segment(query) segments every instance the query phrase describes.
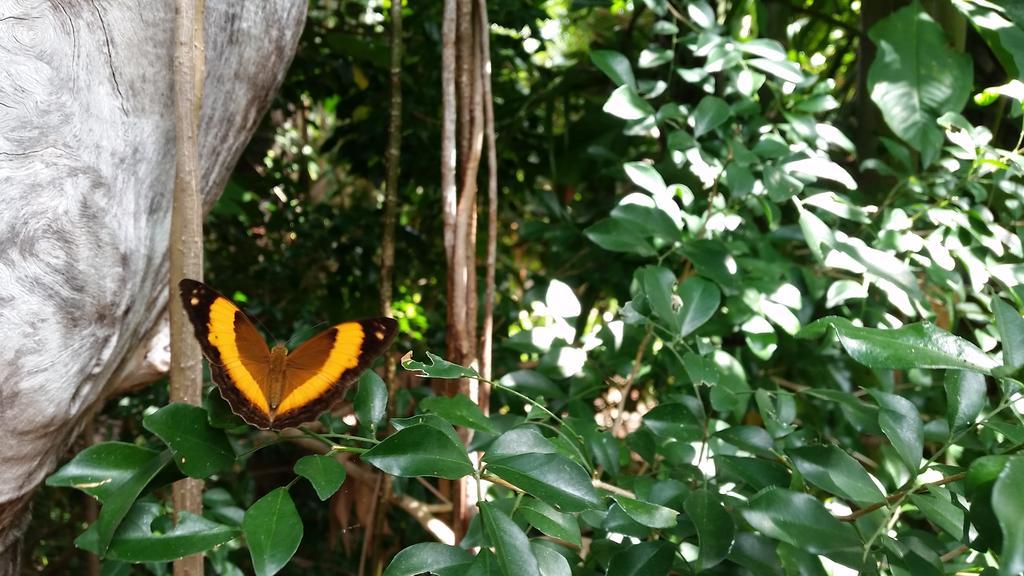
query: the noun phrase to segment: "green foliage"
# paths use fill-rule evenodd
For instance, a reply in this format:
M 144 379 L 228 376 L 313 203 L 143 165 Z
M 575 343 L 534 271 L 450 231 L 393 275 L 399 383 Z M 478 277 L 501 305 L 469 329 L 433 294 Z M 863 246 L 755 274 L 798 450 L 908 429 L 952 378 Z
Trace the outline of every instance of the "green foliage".
M 254 570 L 257 576 L 268 576 L 276 573 L 288 563 L 298 548 L 303 536 L 303 524 L 287 488 L 277 488 L 255 502 L 246 512 L 242 525 L 252 560 Z
M 1015 574 L 1024 569 L 1019 371 L 1024 363 L 1021 123 L 1019 75 L 1022 49 L 1019 9 L 984 3 L 951 3 L 977 32 L 968 51 L 954 49 L 946 19 L 930 17 L 918 3 L 894 11 L 867 31 L 879 50 L 873 62 L 858 62 L 860 17 L 849 3 L 654 1 L 549 3 L 542 9 L 491 1 L 502 202 L 494 372 L 488 412 L 466 396 L 441 397 L 418 385 L 389 395 L 383 380 L 368 371 L 352 399 L 359 426 L 329 416 L 302 435 L 328 452 L 314 455 L 252 437 L 213 391 L 204 410 L 172 405 L 146 416 L 125 443 L 104 443 L 85 449 L 48 480 L 50 486 L 76 487 L 102 503 L 99 515 L 77 544 L 110 559 L 150 563 L 205 549 L 221 574 L 250 563 L 256 574 L 305 570 L 288 564 L 296 553 L 334 569 L 339 557 L 317 538 L 327 513 L 322 501 L 352 486 L 336 456 L 343 453 L 390 476 L 393 493 L 432 503 L 434 478 L 465 479 L 481 498 L 460 547 L 437 543 L 404 510 L 385 510 L 392 558 L 384 574 L 771 574 Z M 303 334 L 318 320 L 355 316 L 373 310 L 386 92 L 385 28 L 360 15 L 331 13 L 314 4 L 308 34 L 282 97 L 305 125 L 280 124 L 252 147 L 258 160 L 242 166 L 210 220 L 211 276 L 273 327 Z M 424 351 L 442 348 L 444 281 L 436 179 L 438 126 L 417 120 L 406 132 L 395 301 L 403 348 L 426 353 L 427 362 L 402 359 L 409 377 L 479 380 L 478 372 Z M 406 85 L 418 88 L 405 118 L 434 118 L 439 105 L 437 66 L 439 6 L 407 6 Z M 182 475 L 210 478 L 205 515 L 173 524 L 151 497 Z M 871 101 L 885 122 L 872 125 Z
M 313 486 L 319 498 L 323 501 L 328 499 L 341 487 L 346 477 L 346 470 L 342 464 L 332 457 L 314 454 L 301 458 L 294 466 L 295 473 L 309 480 Z

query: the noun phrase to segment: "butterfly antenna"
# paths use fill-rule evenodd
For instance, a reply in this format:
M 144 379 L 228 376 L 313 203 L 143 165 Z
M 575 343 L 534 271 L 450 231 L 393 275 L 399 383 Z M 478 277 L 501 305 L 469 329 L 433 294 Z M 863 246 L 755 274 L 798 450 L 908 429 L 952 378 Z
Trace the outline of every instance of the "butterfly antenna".
M 260 327 L 264 333 L 271 337 L 267 340 L 272 345 L 278 342 L 275 336 L 259 318 L 255 317 L 247 312 L 245 312 L 246 316 Z

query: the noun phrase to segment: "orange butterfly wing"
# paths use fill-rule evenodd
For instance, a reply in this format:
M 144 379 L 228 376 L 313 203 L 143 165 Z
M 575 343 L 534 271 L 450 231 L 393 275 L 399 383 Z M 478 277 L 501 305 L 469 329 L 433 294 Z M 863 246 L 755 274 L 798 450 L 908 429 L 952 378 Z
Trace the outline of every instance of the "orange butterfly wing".
M 195 335 L 210 365 L 212 378 L 232 410 L 250 424 L 262 429 L 270 429 L 272 420 L 269 405 L 268 375 L 270 363 L 270 352 L 263 338 L 244 313 L 229 300 L 208 286 L 194 280 L 183 279 L 179 284 L 183 305 L 194 328 Z
M 349 387 L 371 363 L 391 345 L 397 333 L 397 323 L 394 319 L 380 317 L 338 324 L 308 340 L 288 355 L 285 361 L 284 382 L 281 397 L 273 422 L 275 428 L 284 428 L 314 419 L 341 399 Z
M 366 368 L 391 345 L 397 333 L 397 322 L 390 318 L 375 318 L 338 324 L 310 339 L 285 357 L 280 398 L 271 398 L 271 353 L 262 337 L 245 314 L 229 300 L 208 286 L 194 280 L 184 279 L 179 284 L 183 303 L 203 352 L 210 364 L 212 377 L 234 413 L 250 424 L 262 429 L 281 429 L 312 420 L 340 400 L 350 386 Z

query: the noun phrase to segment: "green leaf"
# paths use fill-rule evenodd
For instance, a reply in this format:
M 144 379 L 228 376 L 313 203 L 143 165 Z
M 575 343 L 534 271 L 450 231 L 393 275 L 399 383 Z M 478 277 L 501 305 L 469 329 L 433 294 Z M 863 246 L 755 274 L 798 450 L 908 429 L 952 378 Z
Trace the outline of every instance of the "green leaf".
M 773 202 L 780 203 L 785 202 L 800 192 L 803 188 L 803 184 L 800 180 L 789 174 L 779 167 L 771 166 L 765 166 L 763 173 L 763 182 L 769 197 Z
M 799 84 L 804 80 L 804 76 L 798 63 L 785 60 L 781 61 L 765 58 L 753 58 L 745 61 L 750 66 L 784 81 Z
M 906 297 L 913 300 L 911 303 L 924 301 L 924 297 L 918 285 L 917 277 L 906 263 L 888 252 L 870 247 L 858 238 L 850 237 L 838 232 L 835 236 L 833 247 L 840 252 L 848 256 L 865 268 L 867 272 L 887 282 L 897 289 L 905 293 Z M 914 310 L 904 310 L 909 315 Z M 889 288 L 882 283 L 882 289 Z
M 740 278 L 738 264 L 726 245 L 718 240 L 691 240 L 686 242 L 682 250 L 685 256 L 690 259 L 699 274 L 714 281 L 721 286 L 728 288 L 736 286 Z
M 798 211 L 799 217 L 799 224 L 806 243 L 817 261 L 823 262 L 825 253 L 835 244 L 835 236 L 833 230 L 812 212 L 804 209 L 800 200 L 793 195 L 792 200 Z M 827 250 L 822 250 L 823 245 Z
M 419 373 L 419 375 L 431 378 L 447 379 L 470 378 L 478 379 L 480 377 L 477 371 L 473 369 L 460 366 L 449 362 L 440 357 L 433 354 L 428 351 L 426 354 L 431 363 L 429 364 L 412 360 L 411 352 L 402 358 L 402 365 L 403 369 Z
M 606 218 L 585 229 L 584 234 L 587 238 L 602 248 L 614 252 L 634 253 L 643 256 L 655 256 L 657 253 L 648 240 L 643 230 L 638 228 L 629 222 L 614 218 Z
M 992 490 L 992 505 L 1003 534 L 1003 543 L 1000 558 L 1001 574 L 1005 576 L 1015 575 L 1024 571 L 1024 501 L 1021 497 L 1021 488 L 1024 484 L 1024 457 L 1018 455 L 1011 458 L 1000 473 Z
M 303 524 L 287 488 L 281 487 L 268 493 L 253 504 L 247 511 L 242 525 L 252 560 L 254 570 L 257 576 L 269 576 L 277 573 L 289 562 L 299 547 L 303 534 Z
M 46 480 L 48 486 L 73 487 L 94 496 L 104 504 L 94 525 L 77 539 L 75 545 L 102 556 L 106 553 L 115 532 L 130 509 L 148 483 L 173 459 L 170 450 L 159 452 L 125 443 L 105 442 L 88 447 Z
M 638 120 L 652 116 L 655 112 L 652 106 L 637 93 L 635 88 L 629 85 L 622 85 L 613 91 L 603 106 L 603 111 L 613 116 L 626 120 Z
M 663 540 L 645 542 L 632 546 L 614 556 L 609 563 L 607 574 L 615 576 L 666 576 L 672 567 L 675 546 Z
M 632 227 L 644 238 L 651 237 L 660 239 L 667 243 L 674 243 L 680 239 L 683 224 L 681 211 L 673 198 L 666 194 L 653 197 L 645 193 L 635 192 L 623 197 L 611 212 L 611 219 L 621 226 Z
M 923 423 L 917 409 L 912 402 L 900 396 L 877 390 L 867 390 L 879 404 L 878 424 L 912 474 L 916 474 L 922 457 L 924 440 Z
M 226 526 L 186 512 L 179 513 L 177 524 L 173 524 L 169 514 L 166 518 L 168 531 L 154 532 L 153 525 L 163 508 L 159 503 L 141 501 L 136 503 L 125 517 L 115 534 L 106 554 L 106 559 L 130 562 L 167 562 L 212 549 L 231 540 L 241 534 L 237 528 Z
M 684 337 L 692 333 L 708 321 L 714 314 L 718 308 L 721 298 L 720 290 L 714 283 L 699 277 L 694 276 L 685 280 L 679 288 L 680 297 L 682 301 L 681 336 Z
M 909 498 L 911 503 L 919 509 L 931 523 L 937 526 L 953 538 L 958 539 L 962 538 L 964 534 L 964 510 L 951 502 L 949 491 L 939 488 L 931 488 L 929 494 L 911 494 Z
M 746 568 L 752 573 L 761 576 L 783 576 L 782 566 L 777 551 L 779 543 L 749 531 L 741 531 L 736 534 L 734 543 L 729 555 L 730 561 Z
M 644 162 L 628 162 L 623 164 L 623 168 L 628 178 L 635 184 L 641 188 L 655 195 L 666 193 L 666 185 L 662 177 L 654 167 Z
M 947 332 L 928 322 L 909 324 L 897 329 L 888 330 L 859 327 L 854 325 L 848 319 L 829 315 L 816 321 L 801 330 L 797 337 L 804 338 L 820 337 L 831 327 L 835 332 L 844 348 L 853 359 L 871 368 L 901 369 L 922 368 L 948 368 L 974 370 L 988 375 L 997 365 L 990 357 L 970 342 Z
M 739 510 L 742 517 L 755 529 L 764 535 L 787 543 L 813 554 L 829 555 L 837 551 L 859 548 L 860 541 L 852 525 L 842 523 L 830 514 L 818 500 L 808 494 L 777 488 L 768 488 L 750 500 L 746 507 Z
M 950 434 L 955 434 L 965 429 L 972 424 L 984 408 L 986 403 L 986 385 L 984 376 L 976 372 L 967 370 L 946 370 L 944 380 L 947 403 L 947 418 Z
M 927 166 L 936 158 L 943 143 L 943 133 L 935 122 L 944 112 L 961 112 L 969 96 L 972 84 L 972 62 L 969 55 L 952 49 L 942 30 L 922 8 L 919 3 L 915 2 L 874 25 L 868 35 L 877 47 L 878 52 L 868 72 L 868 87 L 872 101 L 879 107 L 888 126 L 906 142 L 922 153 L 923 164 Z
M 464 446 L 455 442 L 446 434 L 433 426 L 425 424 L 419 424 L 402 429 L 385 439 L 362 455 L 362 460 L 391 475 L 405 477 L 430 476 L 451 479 L 458 479 L 473 473 L 473 468 Z
M 440 570 L 473 562 L 474 558 L 469 552 L 459 547 L 433 542 L 424 542 L 411 545 L 399 551 L 390 562 L 384 572 L 384 576 L 415 576 L 426 572 L 435 573 Z
M 436 414 L 424 413 L 405 418 L 395 418 L 390 421 L 396 432 L 415 425 L 426 425 L 434 427 L 442 432 L 451 439 L 451 441 L 458 445 L 462 445 L 462 440 L 457 433 L 451 423 Z
M 387 412 L 388 392 L 386 384 L 374 370 L 367 370 L 361 375 L 353 403 L 362 433 L 372 437 L 376 435 L 379 424 L 384 420 Z
M 674 288 L 676 280 L 674 274 L 666 268 L 659 266 L 645 266 L 638 271 L 648 301 L 654 314 L 675 334 L 680 330 L 680 322 L 673 305 Z
M 550 548 L 540 541 L 530 541 L 530 549 L 537 561 L 540 572 L 542 576 L 572 576 L 572 571 L 566 558 L 561 554 Z
M 551 537 L 579 546 L 582 544 L 579 523 L 574 515 L 561 512 L 540 500 L 534 498 L 526 497 L 516 510 L 516 514 L 524 519 L 541 532 Z
M 709 95 L 702 98 L 695 109 L 692 116 L 694 124 L 694 136 L 698 138 L 710 132 L 721 125 L 731 117 L 731 109 L 726 101 L 718 97 Z
M 715 11 L 710 7 L 708 3 L 703 0 L 694 0 L 687 3 L 687 14 L 696 26 L 703 29 L 713 29 L 717 27 Z
M 625 56 L 618 52 L 610 50 L 591 50 L 590 57 L 595 66 L 599 69 L 615 83 L 619 86 L 628 86 L 634 89 L 636 88 L 636 83 L 630 62 Z
M 487 461 L 495 460 L 505 457 L 530 453 L 556 453 L 557 449 L 552 442 L 545 437 L 533 426 L 520 426 L 504 433 L 488 446 L 483 459 Z
M 661 48 L 653 45 L 650 47 L 642 50 L 638 58 L 638 67 L 642 69 L 648 69 L 660 66 L 671 61 L 673 56 L 673 51 L 668 48 Z
M 711 388 L 711 399 L 712 407 L 723 412 L 731 411 L 736 419 L 740 419 L 745 412 L 751 396 L 751 390 L 746 379 L 746 373 L 741 363 L 734 357 L 723 350 L 719 349 L 714 351 L 712 357 L 718 373 L 718 383 Z
M 687 406 L 681 403 L 665 403 L 657 406 L 643 415 L 643 424 L 657 436 L 664 439 L 674 439 L 681 442 L 687 442 L 699 440 L 703 435 L 703 427 L 696 417 Z
M 600 507 L 601 501 L 596 492 L 586 471 L 577 463 L 559 454 L 538 454 L 528 453 L 494 459 L 487 459 L 487 470 L 533 496 L 566 512 L 577 512 Z
M 994 297 L 991 303 L 999 332 L 1003 355 L 1003 365 L 1013 373 L 1024 365 L 1024 320 L 1018 310 L 1010 305 L 1000 298 Z
M 815 179 L 824 179 L 839 183 L 849 190 L 857 189 L 857 184 L 850 174 L 838 164 L 824 157 L 813 156 L 787 162 L 782 168 L 787 172 L 805 175 Z M 814 195 L 803 200 L 805 204 L 820 207 L 821 195 Z
M 732 545 L 735 534 L 735 526 L 731 517 L 714 494 L 704 489 L 693 491 L 684 502 L 684 510 L 697 529 L 700 548 L 695 570 L 698 572 L 715 566 L 725 559 Z
M 528 539 L 521 529 L 503 512 L 489 502 L 481 502 L 479 506 L 483 525 L 489 541 L 493 547 L 501 574 L 508 576 L 540 576 L 539 566 L 530 548 Z
M 771 459 L 776 457 L 773 438 L 764 428 L 744 425 L 730 427 L 717 432 L 713 435 L 727 443 L 758 456 Z
M 518 370 L 506 374 L 498 381 L 501 385 L 512 388 L 533 398 L 540 396 L 549 399 L 565 399 L 565 392 L 546 376 L 534 370 Z
M 969 514 L 970 523 L 978 531 L 978 536 L 971 541 L 971 547 L 981 551 L 1002 548 L 1003 533 L 993 507 L 993 488 L 1010 457 L 1003 455 L 986 455 L 978 458 L 972 462 L 968 470 L 964 485 L 966 497 L 970 503 Z
M 223 398 L 218 387 L 215 386 L 210 388 L 204 399 L 204 408 L 206 409 L 209 425 L 215 428 L 228 430 L 248 426 L 240 417 L 233 413 L 230 407 Z
M 479 406 L 462 393 L 453 397 L 431 396 L 423 399 L 420 403 L 420 408 L 425 411 L 435 413 L 455 425 L 493 433 L 498 432 L 491 421 L 484 414 Z
M 759 491 L 770 486 L 786 486 L 790 481 L 790 475 L 783 464 L 762 458 L 745 458 L 737 456 L 728 456 L 718 453 L 715 457 L 715 464 L 723 477 L 728 477 L 741 482 Z
M 213 427 L 209 424 L 206 411 L 202 407 L 181 403 L 172 403 L 143 418 L 143 426 L 166 443 L 171 450 L 175 461 L 183 473 L 194 478 L 207 478 L 215 473 L 231 466 L 235 460 L 235 454 L 224 431 Z
M 327 500 L 340 488 L 346 478 L 346 470 L 343 464 L 333 457 L 325 455 L 307 455 L 298 460 L 294 467 L 294 472 L 310 481 L 321 501 Z
M 645 526 L 653 528 L 670 528 L 676 526 L 678 512 L 669 508 L 655 504 L 619 495 L 612 496 L 625 513 L 633 520 Z
M 683 361 L 684 368 L 688 376 L 694 384 L 713 386 L 718 382 L 719 376 L 717 365 L 713 358 L 702 356 L 689 350 L 684 356 Z
M 884 496 L 860 464 L 844 451 L 834 446 L 809 446 L 788 449 L 786 453 L 797 469 L 806 480 L 825 491 L 863 506 L 873 504 L 882 500 Z

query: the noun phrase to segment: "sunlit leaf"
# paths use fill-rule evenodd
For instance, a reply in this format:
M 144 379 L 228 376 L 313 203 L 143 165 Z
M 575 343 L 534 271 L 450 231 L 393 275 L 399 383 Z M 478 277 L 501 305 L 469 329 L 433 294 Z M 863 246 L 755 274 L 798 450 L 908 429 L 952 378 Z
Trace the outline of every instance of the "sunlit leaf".
M 621 86 L 613 91 L 603 106 L 603 110 L 607 113 L 625 120 L 639 120 L 654 115 L 655 112 L 652 106 L 637 93 L 635 88 L 627 84 Z
M 872 101 L 879 107 L 886 122 L 895 134 L 922 153 L 923 163 L 926 167 L 935 159 L 943 142 L 942 132 L 935 122 L 942 113 L 950 111 L 959 112 L 965 104 L 970 93 L 972 74 L 972 63 L 969 55 L 951 48 L 941 28 L 917 2 L 897 11 L 872 27 L 868 34 L 878 48 L 878 52 L 868 71 L 868 87 Z
M 845 350 L 857 361 L 872 368 L 908 369 L 913 368 L 948 368 L 972 370 L 987 374 L 997 365 L 994 360 L 968 341 L 947 332 L 928 322 L 909 324 L 901 328 L 889 330 L 858 327 L 846 318 L 830 316 L 818 320 L 802 329 L 797 337 L 814 338 L 824 335 L 829 328 L 833 328 Z
M 591 61 L 607 76 L 619 86 L 628 86 L 634 89 L 636 88 L 636 83 L 630 62 L 625 56 L 618 52 L 610 50 L 591 50 L 590 55 Z

